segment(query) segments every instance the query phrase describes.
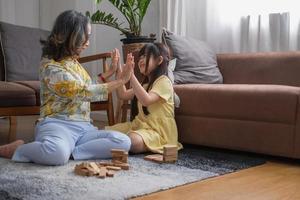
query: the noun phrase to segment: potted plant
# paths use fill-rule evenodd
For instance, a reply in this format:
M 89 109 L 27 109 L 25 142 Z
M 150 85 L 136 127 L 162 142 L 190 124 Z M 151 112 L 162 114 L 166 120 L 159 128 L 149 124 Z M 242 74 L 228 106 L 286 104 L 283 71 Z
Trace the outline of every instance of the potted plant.
M 120 22 L 120 20 L 111 13 L 106 13 L 108 12 L 98 10 L 92 14 L 87 10 L 86 15 L 91 19 L 91 23 L 96 24 L 106 25 L 110 27 L 114 28 L 120 31 L 120 32 L 127 37 L 120 40 L 125 44 L 138 43 L 152 42 L 156 39 L 154 34 L 150 34 L 150 37 L 141 35 L 142 30 L 141 26 L 145 15 L 151 0 L 107 0 L 116 8 L 117 8 L 127 21 L 128 25 L 126 28 L 124 22 Z M 96 3 L 99 4 L 103 1 L 101 0 L 96 0 Z

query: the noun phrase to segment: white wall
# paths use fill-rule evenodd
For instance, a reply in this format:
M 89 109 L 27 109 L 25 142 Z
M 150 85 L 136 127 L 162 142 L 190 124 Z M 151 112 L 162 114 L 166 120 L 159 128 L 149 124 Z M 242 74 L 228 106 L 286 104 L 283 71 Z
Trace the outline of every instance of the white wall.
M 88 10 L 92 12 L 95 11 L 97 6 L 94 4 L 95 0 L 0 0 L 0 20 L 6 22 L 19 25 L 33 27 L 37 27 L 48 30 L 51 30 L 55 19 L 59 14 L 65 10 L 74 9 L 84 13 Z M 92 35 L 90 48 L 85 51 L 82 55 L 89 55 L 97 53 L 110 51 L 114 48 L 118 48 L 121 50 L 122 43 L 119 40 L 125 36 L 120 35 L 119 31 L 109 27 L 101 25 L 92 25 Z M 152 33 L 156 34 L 159 40 L 159 0 L 152 0 L 146 15 L 142 26 L 144 35 L 148 35 Z M 100 9 L 109 12 L 111 12 L 119 18 L 122 19 L 118 11 L 107 1 L 103 1 L 100 5 Z M 100 72 L 100 69 L 94 63 L 89 65 L 86 65 L 89 72 L 93 74 Z

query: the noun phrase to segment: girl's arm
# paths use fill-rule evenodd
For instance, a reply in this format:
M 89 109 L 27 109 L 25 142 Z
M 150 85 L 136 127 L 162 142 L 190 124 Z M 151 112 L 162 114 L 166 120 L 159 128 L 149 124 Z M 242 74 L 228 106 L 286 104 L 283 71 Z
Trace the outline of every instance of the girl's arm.
M 126 89 L 126 88 L 123 84 L 123 86 L 118 88 L 117 91 L 117 95 L 119 99 L 126 100 L 132 100 L 134 96 L 134 93 L 132 88 L 128 89 Z
M 160 100 L 161 98 L 160 96 L 153 92 L 149 92 L 149 93 L 144 89 L 137 79 L 134 74 L 132 74 L 130 80 L 131 86 L 132 84 L 133 91 L 136 96 L 138 100 L 142 105 L 147 107 L 148 106 Z
M 123 86 L 118 88 L 117 91 L 117 95 L 119 99 L 126 100 L 132 100 L 134 96 L 134 93 L 132 88 L 127 90 L 124 84 Z M 126 65 L 124 65 L 124 68 L 128 67 L 132 69 L 134 68 L 134 59 L 132 55 L 133 54 L 128 54 L 127 57 L 126 61 Z M 122 73 L 122 69 L 120 63 L 116 72 L 116 79 L 119 79 Z M 133 72 L 132 74 L 134 74 Z

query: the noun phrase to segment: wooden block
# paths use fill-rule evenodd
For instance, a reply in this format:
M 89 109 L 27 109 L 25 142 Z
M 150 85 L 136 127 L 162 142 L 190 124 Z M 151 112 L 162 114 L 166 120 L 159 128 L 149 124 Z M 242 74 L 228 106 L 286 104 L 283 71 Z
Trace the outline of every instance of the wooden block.
M 121 167 L 113 166 L 108 166 L 106 167 L 108 170 L 112 170 L 117 171 L 121 170 Z
M 113 177 L 115 173 L 116 172 L 112 170 L 108 170 L 106 175 L 109 177 Z
M 91 166 L 87 166 L 86 168 L 88 171 L 88 176 L 92 176 L 98 174 L 98 172 L 94 170 Z
M 176 145 L 164 145 L 163 150 L 163 155 L 175 155 L 176 154 L 177 156 L 178 150 Z
M 89 172 L 87 169 L 79 168 L 80 167 L 76 168 L 75 166 L 75 171 L 74 171 L 76 175 L 84 176 L 88 176 Z
M 128 163 L 128 156 L 123 156 L 124 157 L 120 160 L 124 163 Z
M 107 171 L 106 167 L 101 167 L 100 170 L 98 177 L 101 178 L 105 178 L 108 170 Z
M 99 165 L 102 166 L 113 166 L 113 163 L 112 162 L 104 161 L 102 161 L 100 162 L 97 163 L 98 167 Z
M 90 165 L 86 162 L 82 162 L 81 164 L 77 165 L 76 166 L 76 167 L 81 168 L 85 168 Z
M 101 172 L 100 171 L 100 168 L 98 166 L 95 162 L 91 162 L 90 164 L 89 162 L 90 167 L 97 173 Z
M 175 149 L 173 148 L 177 149 L 177 145 L 167 144 L 163 146 L 164 148 L 169 149 Z
M 173 162 L 177 161 L 177 157 L 175 157 L 167 158 L 169 157 L 165 158 L 164 156 L 163 161 L 166 162 Z
M 112 160 L 120 160 L 120 162 L 123 158 L 123 156 L 114 156 L 113 155 Z
M 129 170 L 129 164 L 127 163 L 116 164 L 118 163 L 114 164 L 115 166 L 119 167 L 124 170 Z
M 112 160 L 112 163 L 115 164 L 122 164 L 123 162 L 119 160 Z
M 178 157 L 176 156 L 163 156 L 163 159 L 169 160 L 171 159 L 175 160 L 173 159 L 177 160 Z
M 159 163 L 163 163 L 163 155 L 159 154 L 151 154 L 153 155 L 148 155 L 144 157 L 145 160 L 152 161 Z
M 111 153 L 121 153 L 122 154 L 126 152 L 125 150 L 121 149 L 111 149 Z

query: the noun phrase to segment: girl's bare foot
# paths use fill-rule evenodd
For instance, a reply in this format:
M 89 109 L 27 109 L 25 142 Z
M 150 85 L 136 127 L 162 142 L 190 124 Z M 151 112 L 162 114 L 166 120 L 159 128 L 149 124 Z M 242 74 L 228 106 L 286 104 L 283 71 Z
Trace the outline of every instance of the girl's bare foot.
M 15 151 L 20 145 L 24 144 L 24 141 L 22 140 L 17 140 L 13 142 L 5 145 L 0 146 L 0 157 L 2 157 L 6 158 L 11 159 Z

